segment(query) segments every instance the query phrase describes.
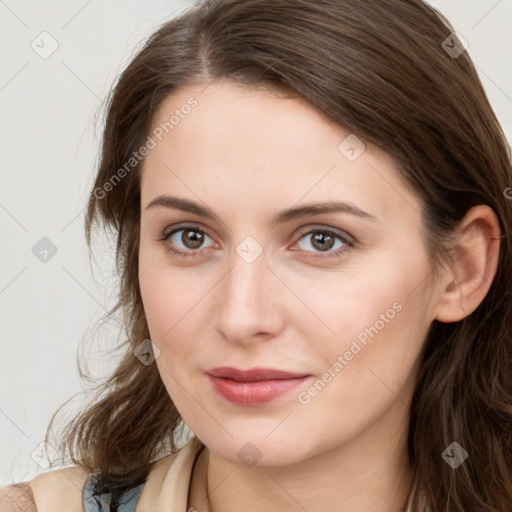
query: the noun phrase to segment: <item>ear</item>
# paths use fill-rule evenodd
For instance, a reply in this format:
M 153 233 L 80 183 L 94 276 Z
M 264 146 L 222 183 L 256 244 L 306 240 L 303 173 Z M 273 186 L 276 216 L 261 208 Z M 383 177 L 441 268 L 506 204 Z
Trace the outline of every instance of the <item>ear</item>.
M 471 314 L 484 299 L 496 274 L 499 257 L 500 239 L 500 231 L 499 222 L 493 209 L 486 205 L 478 205 L 469 210 L 459 225 L 456 247 L 452 248 L 453 257 L 450 263 L 450 268 L 444 273 L 440 283 L 439 296 L 436 306 L 436 319 L 446 323 L 458 321 Z

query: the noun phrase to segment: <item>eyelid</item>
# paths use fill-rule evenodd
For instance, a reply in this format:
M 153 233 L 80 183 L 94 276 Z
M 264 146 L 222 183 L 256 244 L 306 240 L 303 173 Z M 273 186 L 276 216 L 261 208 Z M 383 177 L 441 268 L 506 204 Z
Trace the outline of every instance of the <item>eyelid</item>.
M 306 235 L 316 232 L 321 231 L 326 232 L 330 232 L 338 237 L 348 244 L 353 245 L 357 244 L 358 240 L 353 236 L 349 234 L 345 231 L 340 229 L 329 226 L 323 225 L 314 225 L 306 228 L 301 228 L 299 231 L 300 236 L 299 239 Z
M 183 222 L 185 223 L 180 223 L 166 227 L 159 238 L 159 241 L 162 241 L 173 233 L 182 229 L 195 229 L 206 234 L 212 239 L 215 238 L 209 234 L 209 229 L 205 228 L 198 223 L 192 222 Z

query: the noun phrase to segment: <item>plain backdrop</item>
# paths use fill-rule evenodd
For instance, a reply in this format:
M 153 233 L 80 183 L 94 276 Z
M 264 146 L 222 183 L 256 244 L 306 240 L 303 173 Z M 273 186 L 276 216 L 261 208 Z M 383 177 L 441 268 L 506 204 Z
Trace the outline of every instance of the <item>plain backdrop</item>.
M 0 221 L 1 238 L 0 293 L 1 346 L 0 373 L 0 485 L 29 479 L 47 469 L 47 461 L 41 455 L 41 446 L 49 419 L 59 405 L 84 389 L 77 370 L 77 356 L 84 340 L 104 313 L 114 304 L 116 279 L 113 269 L 113 244 L 106 239 L 95 247 L 95 259 L 90 263 L 84 236 L 84 209 L 97 162 L 101 132 L 101 107 L 109 88 L 135 51 L 156 27 L 192 3 L 188 1 L 156 0 L 70 0 L 66 1 L 0 0 L 0 146 L 1 150 Z M 512 24 L 512 0 L 441 0 L 433 3 L 447 16 L 466 41 L 490 100 L 510 140 L 512 136 L 512 39 L 509 31 Z M 111 371 L 115 363 L 115 355 L 107 357 L 104 350 L 123 338 L 114 322 L 87 342 L 87 356 L 94 371 L 101 375 Z

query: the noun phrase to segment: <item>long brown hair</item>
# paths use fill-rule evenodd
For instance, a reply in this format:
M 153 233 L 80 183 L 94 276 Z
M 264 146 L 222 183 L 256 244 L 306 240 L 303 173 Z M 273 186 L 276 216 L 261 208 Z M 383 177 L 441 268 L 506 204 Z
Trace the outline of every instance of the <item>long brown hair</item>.
M 99 167 L 87 206 L 86 235 L 89 248 L 95 223 L 111 229 L 117 237 L 116 262 L 120 277 L 119 301 L 109 315 L 121 313 L 127 334 L 122 360 L 109 378 L 101 384 L 94 401 L 67 425 L 58 445 L 63 455 L 69 450 L 72 462 L 100 472 L 114 494 L 145 480 L 152 461 L 177 449 L 176 436 L 184 424 L 163 384 L 156 365 L 143 365 L 133 351 L 149 334 L 138 284 L 141 160 L 130 160 L 147 139 L 152 117 L 164 98 L 181 87 L 222 79 L 287 91 L 303 98 L 335 122 L 392 155 L 406 181 L 422 199 L 426 240 L 434 271 L 447 256 L 447 242 L 469 207 L 484 203 L 493 208 L 499 220 L 502 235 L 497 273 L 487 296 L 473 313 L 456 323 L 433 322 L 424 346 L 422 364 L 411 408 L 408 453 L 417 473 L 419 488 L 432 512 L 510 512 L 512 505 L 512 247 L 510 243 L 512 201 L 506 199 L 512 183 L 510 149 L 469 56 L 453 34 L 454 29 L 439 11 L 418 0 L 208 0 L 194 5 L 156 30 L 120 76 L 109 98 Z M 470 453 L 468 459 L 455 470 L 444 461 L 441 454 L 454 440 Z M 419 509 L 416 495 L 412 510 Z M 48 439 L 55 415 L 46 433 Z

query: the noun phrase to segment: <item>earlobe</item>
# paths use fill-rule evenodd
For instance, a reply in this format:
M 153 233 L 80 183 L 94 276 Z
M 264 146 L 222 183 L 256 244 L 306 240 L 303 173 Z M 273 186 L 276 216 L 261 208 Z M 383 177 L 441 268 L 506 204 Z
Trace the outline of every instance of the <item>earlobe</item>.
M 500 238 L 500 231 L 499 222 L 494 211 L 488 205 L 478 205 L 469 210 L 460 224 L 457 246 L 453 250 L 455 254 L 451 261 L 450 266 L 444 275 L 437 304 L 437 314 L 435 318 L 441 322 L 449 323 L 458 321 L 471 314 L 485 298 L 496 274 L 499 256 Z

